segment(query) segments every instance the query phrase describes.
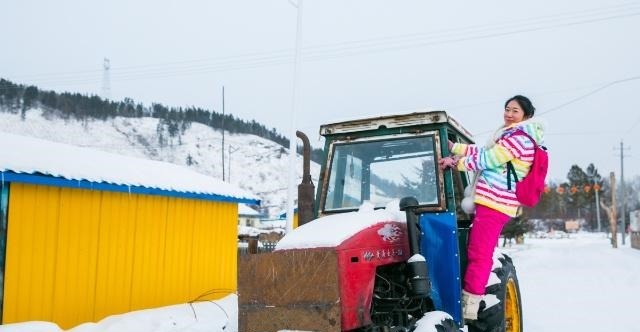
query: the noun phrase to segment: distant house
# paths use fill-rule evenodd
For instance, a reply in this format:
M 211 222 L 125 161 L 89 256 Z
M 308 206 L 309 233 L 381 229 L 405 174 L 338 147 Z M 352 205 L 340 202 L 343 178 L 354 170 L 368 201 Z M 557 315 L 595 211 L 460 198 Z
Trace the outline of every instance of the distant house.
M 265 217 L 261 213 L 257 211 L 245 204 L 242 203 L 238 205 L 238 212 L 239 216 L 238 223 L 239 226 L 256 227 L 258 226 L 262 217 Z
M 260 204 L 256 197 L 232 185 L 173 164 L 133 158 L 15 135 L 0 133 L 0 278 L 1 322 L 6 323 L 37 320 L 56 322 L 64 330 L 83 322 L 96 321 L 113 314 L 198 300 L 219 299 L 237 290 L 237 227 L 239 203 Z

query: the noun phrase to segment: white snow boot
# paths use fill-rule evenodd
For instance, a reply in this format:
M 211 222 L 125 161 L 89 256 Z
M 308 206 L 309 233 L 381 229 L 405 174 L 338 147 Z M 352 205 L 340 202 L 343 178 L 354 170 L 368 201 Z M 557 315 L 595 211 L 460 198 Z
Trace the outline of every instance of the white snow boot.
M 479 306 L 483 296 L 470 293 L 462 289 L 463 318 L 466 320 L 477 320 L 478 316 Z

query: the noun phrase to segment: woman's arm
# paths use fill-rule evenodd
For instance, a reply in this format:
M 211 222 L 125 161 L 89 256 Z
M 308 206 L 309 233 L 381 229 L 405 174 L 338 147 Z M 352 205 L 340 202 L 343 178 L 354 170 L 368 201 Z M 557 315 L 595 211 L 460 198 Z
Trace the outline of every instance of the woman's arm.
M 521 136 L 511 136 L 501 139 L 491 148 L 478 147 L 475 145 L 468 145 L 457 143 L 453 146 L 453 151 L 465 152 L 464 157 L 459 160 L 457 164 L 457 168 L 462 171 L 469 170 L 473 171 L 487 169 L 492 169 L 504 164 L 514 159 L 518 159 L 525 155 L 533 153 L 533 146 L 529 139 Z
M 450 149 L 453 154 L 462 156 L 466 156 L 470 154 L 475 153 L 478 149 L 478 147 L 474 144 L 454 143 L 452 147 Z

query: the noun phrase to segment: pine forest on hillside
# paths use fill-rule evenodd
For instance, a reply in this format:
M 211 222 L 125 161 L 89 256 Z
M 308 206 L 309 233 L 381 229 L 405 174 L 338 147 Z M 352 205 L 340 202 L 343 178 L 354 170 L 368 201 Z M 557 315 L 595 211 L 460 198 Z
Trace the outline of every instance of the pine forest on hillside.
M 170 137 L 178 136 L 192 122 L 199 123 L 215 129 L 223 129 L 231 133 L 252 134 L 275 142 L 288 149 L 289 139 L 278 133 L 275 128 L 269 129 L 255 120 L 247 121 L 236 118 L 231 114 L 224 114 L 196 107 L 168 107 L 158 103 L 153 103 L 149 108 L 129 98 L 119 101 L 106 100 L 96 96 L 88 96 L 77 93 L 47 91 L 41 90 L 34 86 L 25 86 L 0 78 L 0 106 L 13 112 L 20 112 L 23 119 L 28 110 L 35 107 L 40 107 L 49 112 L 56 112 L 63 118 L 73 118 L 78 120 L 93 119 L 99 119 L 103 120 L 118 116 L 132 118 L 151 117 L 160 119 L 158 131 L 166 131 Z M 321 157 L 321 150 L 313 149 L 311 159 L 318 162 Z M 162 139 L 159 142 L 160 146 L 165 143 Z M 299 153 L 302 148 L 298 148 Z

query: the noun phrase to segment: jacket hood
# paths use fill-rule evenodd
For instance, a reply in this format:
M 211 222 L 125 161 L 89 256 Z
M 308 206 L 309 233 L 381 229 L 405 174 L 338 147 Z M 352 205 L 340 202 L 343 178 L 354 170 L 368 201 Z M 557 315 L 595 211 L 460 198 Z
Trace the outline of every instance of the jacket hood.
M 496 130 L 492 138 L 490 138 L 493 144 L 488 143 L 487 145 L 492 145 L 499 139 L 506 134 L 519 129 L 523 131 L 533 138 L 538 145 L 544 145 L 544 134 L 546 126 L 546 121 L 541 118 L 532 118 L 527 120 L 519 122 L 507 127 L 503 126 Z
M 546 125 L 545 121 L 542 119 L 532 118 L 515 124 L 512 128 L 522 130 L 534 139 L 538 145 L 544 145 L 544 133 Z

